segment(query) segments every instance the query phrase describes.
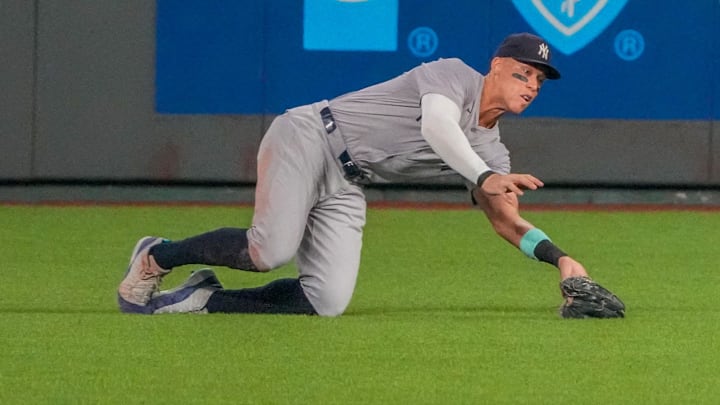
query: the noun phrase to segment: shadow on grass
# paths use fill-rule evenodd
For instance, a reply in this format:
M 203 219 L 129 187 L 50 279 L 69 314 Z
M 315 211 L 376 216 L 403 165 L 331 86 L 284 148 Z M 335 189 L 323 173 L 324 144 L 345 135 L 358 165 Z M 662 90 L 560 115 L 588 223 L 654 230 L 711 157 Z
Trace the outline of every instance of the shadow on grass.
M 39 307 L 33 308 L 21 307 L 0 307 L 0 314 L 104 314 L 121 313 L 118 309 L 95 308 L 43 308 Z
M 404 307 L 384 307 L 362 308 L 350 310 L 343 315 L 343 317 L 350 316 L 420 316 L 435 315 L 473 317 L 521 317 L 536 318 L 540 315 L 549 315 L 557 313 L 557 309 L 525 306 L 457 306 L 419 307 L 406 306 Z M 124 314 L 114 308 L 72 308 L 12 307 L 0 307 L 0 314 L 104 314 L 137 315 L 133 314 Z
M 463 306 L 425 307 L 417 306 L 358 308 L 347 312 L 346 316 L 413 316 L 423 317 L 428 315 L 450 317 L 466 317 L 489 318 L 540 319 L 544 317 L 554 317 L 562 319 L 559 315 L 559 305 L 555 307 L 546 307 L 515 305 L 489 306 L 476 305 Z M 685 317 L 694 314 L 698 316 L 720 316 L 720 309 L 716 307 L 709 307 L 699 308 L 690 305 L 686 306 L 631 306 L 625 316 L 631 318 L 637 314 L 641 319 L 646 317 L 655 318 L 661 313 L 674 317 Z
M 419 306 L 386 307 L 364 308 L 352 309 L 345 316 L 393 316 L 397 315 L 402 316 L 414 315 L 421 316 L 434 315 L 489 318 L 494 317 L 530 318 L 537 319 L 540 315 L 557 315 L 557 308 L 518 305 L 514 306 L 505 305 L 497 306 L 468 305 L 466 306 L 439 306 L 435 307 Z
M 429 307 L 425 306 L 406 306 L 367 307 L 351 308 L 341 317 L 384 317 L 388 316 L 419 317 L 433 316 L 456 317 L 489 318 L 517 318 L 538 319 L 544 317 L 558 317 L 558 307 L 544 307 L 524 305 L 500 305 L 496 306 L 482 305 L 454 305 Z M 0 307 L 0 315 L 8 314 L 115 314 L 127 316 L 141 316 L 134 314 L 125 314 L 114 308 L 73 308 L 13 307 Z M 695 313 L 712 314 L 720 314 L 720 309 L 714 308 L 679 307 L 634 306 L 630 311 L 630 317 L 635 313 L 663 313 L 679 315 Z M 256 314 L 252 316 L 260 316 L 268 314 Z M 231 314 L 221 314 L 226 316 Z

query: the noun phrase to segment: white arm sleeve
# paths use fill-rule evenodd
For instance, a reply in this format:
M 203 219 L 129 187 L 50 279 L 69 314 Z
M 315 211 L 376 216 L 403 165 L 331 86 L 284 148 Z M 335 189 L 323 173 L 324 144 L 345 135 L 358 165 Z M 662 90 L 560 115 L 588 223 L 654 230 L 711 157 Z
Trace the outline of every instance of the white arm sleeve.
M 458 106 L 446 96 L 434 93 L 430 93 L 423 96 L 421 102 L 422 114 L 421 133 L 433 150 L 454 170 L 475 185 L 479 175 L 491 169 L 474 151 L 459 125 L 461 112 Z

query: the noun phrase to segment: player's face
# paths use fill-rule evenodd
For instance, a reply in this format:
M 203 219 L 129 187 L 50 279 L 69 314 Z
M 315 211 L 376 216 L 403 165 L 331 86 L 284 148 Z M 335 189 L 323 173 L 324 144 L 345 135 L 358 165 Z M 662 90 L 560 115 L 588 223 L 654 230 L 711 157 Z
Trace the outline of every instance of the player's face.
M 503 80 L 503 96 L 508 111 L 519 114 L 527 108 L 537 96 L 542 85 L 546 78 L 545 74 L 540 70 L 532 65 L 526 64 L 510 58 L 506 58 L 503 62 L 500 74 Z

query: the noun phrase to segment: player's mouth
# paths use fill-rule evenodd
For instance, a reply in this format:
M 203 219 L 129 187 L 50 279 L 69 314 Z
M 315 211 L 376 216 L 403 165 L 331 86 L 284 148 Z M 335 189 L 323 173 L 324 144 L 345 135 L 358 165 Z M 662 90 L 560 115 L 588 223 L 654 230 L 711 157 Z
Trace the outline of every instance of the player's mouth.
M 528 95 L 521 95 L 521 98 L 523 98 L 525 102 L 530 103 L 532 101 L 532 97 Z

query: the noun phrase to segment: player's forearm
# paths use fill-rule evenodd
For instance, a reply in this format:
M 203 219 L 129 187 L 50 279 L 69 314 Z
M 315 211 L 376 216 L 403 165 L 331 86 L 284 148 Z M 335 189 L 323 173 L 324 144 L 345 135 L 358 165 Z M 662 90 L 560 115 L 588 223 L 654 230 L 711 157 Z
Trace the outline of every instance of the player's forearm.
M 473 196 L 484 212 L 496 233 L 504 239 L 518 248 L 520 248 L 520 242 L 522 238 L 528 231 L 534 227 L 531 223 L 521 217 L 519 213 L 519 205 L 516 196 L 512 193 L 488 196 L 483 193 L 480 188 L 476 188 L 473 192 Z
M 498 215 L 494 216 L 488 216 L 493 228 L 497 234 L 520 250 L 523 236 L 527 234 L 530 230 L 534 229 L 533 225 L 519 216 L 511 215 Z
M 512 193 L 494 196 L 486 196 L 479 189 L 475 189 L 473 194 L 488 218 L 497 234 L 512 244 L 530 258 L 552 264 L 559 268 L 559 259 L 568 256 L 557 247 L 543 231 L 521 217 L 519 211 L 519 205 L 516 195 Z
M 498 234 L 510 242 L 529 258 L 548 263 L 560 268 L 559 263 L 560 259 L 568 255 L 556 246 L 545 232 L 519 217 L 513 221 L 502 221 L 498 224 L 493 223 L 493 226 Z

